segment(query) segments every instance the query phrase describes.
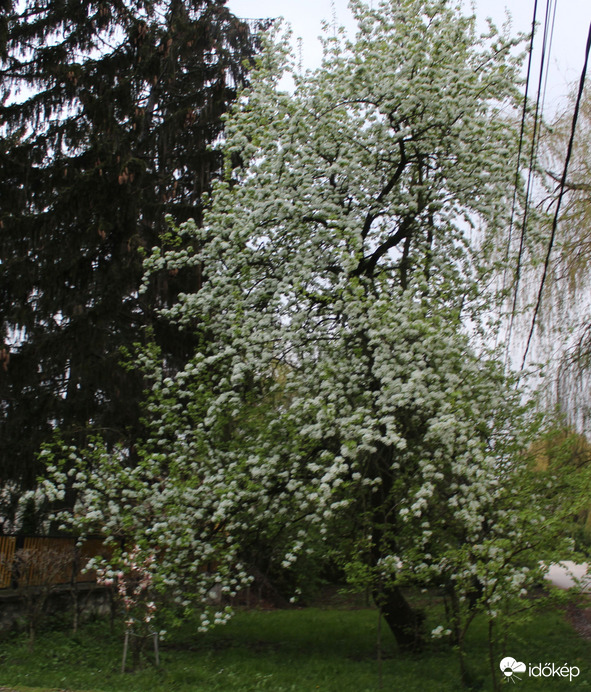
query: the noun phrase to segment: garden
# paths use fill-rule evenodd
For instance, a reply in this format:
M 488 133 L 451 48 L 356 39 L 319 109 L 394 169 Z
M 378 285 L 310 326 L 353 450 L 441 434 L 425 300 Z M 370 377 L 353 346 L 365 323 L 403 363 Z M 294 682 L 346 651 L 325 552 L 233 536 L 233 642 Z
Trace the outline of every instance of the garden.
M 0 446 L 10 475 L 0 489 L 0 532 L 11 562 L 0 565 L 3 588 L 19 590 L 26 633 L 14 627 L 2 637 L 0 683 L 17 687 L 94 692 L 165 690 L 495 690 L 515 683 L 526 689 L 585 689 L 591 682 L 585 608 L 545 582 L 548 566 L 567 560 L 583 564 L 591 554 L 591 456 L 584 421 L 564 405 L 564 382 L 580 393 L 588 379 L 590 319 L 582 319 L 577 346 L 563 341 L 563 359 L 533 359 L 530 348 L 544 293 L 564 190 L 540 163 L 522 161 L 524 141 L 538 142 L 538 123 L 520 89 L 527 39 L 492 25 L 479 34 L 475 19 L 449 0 L 351 0 L 358 33 L 324 32 L 322 66 L 303 74 L 281 22 L 258 23 L 256 36 L 218 2 L 119 2 L 113 3 L 9 4 L 0 18 L 0 64 L 12 91 L 1 102 L 11 156 L 26 155 L 27 166 L 7 166 L 6 184 L 16 201 L 3 221 L 10 239 L 0 300 L 17 285 L 0 349 Z M 54 578 L 25 583 L 42 568 L 63 572 L 60 556 L 42 561 L 33 541 L 44 536 L 75 556 L 61 596 L 72 594 L 73 616 L 55 604 Z M 84 608 L 78 578 L 87 582 L 86 592 L 106 595 L 101 614 Z M 40 93 L 3 106 L 30 82 Z M 547 319 L 567 300 L 548 295 Z M 41 111 L 52 117 L 36 132 Z
M 39 635 L 34 651 L 29 651 L 26 637 L 18 634 L 3 638 L 0 659 L 0 689 L 24 692 L 46 692 L 58 690 L 73 692 L 208 692 L 248 692 L 258 690 L 273 692 L 363 692 L 398 689 L 410 692 L 452 692 L 459 688 L 458 654 L 447 639 L 432 639 L 423 652 L 407 657 L 399 654 L 392 634 L 384 626 L 379 634 L 379 612 L 366 604 L 365 595 L 339 594 L 328 588 L 308 608 L 276 609 L 262 606 L 240 609 L 227 625 L 202 634 L 198 632 L 199 618 L 188 618 L 161 641 L 157 666 L 151 641 L 147 641 L 141 659 L 134 669 L 122 674 L 123 623 L 117 619 L 112 630 L 108 617 L 85 623 L 75 635 L 67 631 L 68 622 L 50 621 Z M 550 662 L 578 667 L 580 673 L 572 682 L 561 677 L 536 677 L 515 673 L 520 690 L 591 690 L 591 668 L 589 630 L 586 638 L 574 631 L 572 615 L 567 621 L 564 608 L 540 610 L 533 618 L 512 629 L 503 644 L 502 654 L 512 655 L 531 665 Z M 487 622 L 477 619 L 466 646 L 471 690 L 491 690 Z M 440 598 L 417 593 L 413 600 L 433 613 L 442 607 Z

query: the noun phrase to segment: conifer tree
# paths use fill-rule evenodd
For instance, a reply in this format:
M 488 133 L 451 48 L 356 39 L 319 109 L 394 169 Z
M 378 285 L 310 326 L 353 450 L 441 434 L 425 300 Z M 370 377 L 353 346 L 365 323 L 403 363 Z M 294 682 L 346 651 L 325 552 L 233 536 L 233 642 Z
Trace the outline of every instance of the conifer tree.
M 141 377 L 121 367 L 121 350 L 139 339 L 143 325 L 151 324 L 170 364 L 186 349 L 177 333 L 155 320 L 153 307 L 171 302 L 180 288 L 196 290 L 200 283 L 199 271 L 171 272 L 140 299 L 137 290 L 142 270 L 141 250 L 160 244 L 166 213 L 181 220 L 201 218 L 201 198 L 221 165 L 217 152 L 210 147 L 220 139 L 223 115 L 244 79 L 256 47 L 249 25 L 233 16 L 221 0 L 28 0 L 24 3 L 3 3 L 0 14 L 0 422 L 0 466 L 3 475 L 31 483 L 39 469 L 34 460 L 41 444 L 58 425 L 66 437 L 79 441 L 92 429 L 113 442 L 138 433 Z

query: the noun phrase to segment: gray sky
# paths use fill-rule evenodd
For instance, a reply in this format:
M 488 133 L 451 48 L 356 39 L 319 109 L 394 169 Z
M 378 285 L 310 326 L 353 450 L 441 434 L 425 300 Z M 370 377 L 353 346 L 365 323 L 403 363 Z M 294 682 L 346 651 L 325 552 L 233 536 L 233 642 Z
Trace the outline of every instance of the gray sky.
M 591 3 L 587 0 L 556 0 L 556 14 L 554 34 L 549 65 L 548 84 L 546 106 L 548 115 L 553 111 L 568 92 L 571 85 L 578 81 L 583 64 L 588 27 L 591 20 Z M 348 0 L 258 0 L 228 0 L 228 5 L 236 15 L 247 18 L 283 16 L 292 26 L 295 37 L 302 37 L 304 67 L 312 67 L 319 63 L 321 51 L 317 38 L 321 31 L 322 20 L 332 21 L 335 13 L 338 23 L 353 28 L 354 24 L 348 8 Z M 534 0 L 512 0 L 511 13 L 515 32 L 520 31 L 528 32 L 531 26 Z M 504 24 L 506 4 L 505 0 L 475 0 L 476 13 L 484 28 L 484 19 L 489 16 L 499 25 Z M 538 0 L 538 18 L 542 20 L 546 3 Z M 539 66 L 539 53 L 534 53 L 534 66 Z M 541 28 L 536 43 L 539 51 L 541 45 Z M 469 0 L 464 0 L 465 5 L 469 8 Z M 537 75 L 533 81 L 537 86 Z

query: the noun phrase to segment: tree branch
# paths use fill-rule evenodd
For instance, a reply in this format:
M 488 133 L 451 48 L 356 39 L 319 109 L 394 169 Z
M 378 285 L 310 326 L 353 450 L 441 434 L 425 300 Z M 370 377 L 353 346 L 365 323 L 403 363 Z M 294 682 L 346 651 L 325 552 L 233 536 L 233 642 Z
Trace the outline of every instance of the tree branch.
M 402 221 L 397 232 L 391 236 L 383 243 L 368 257 L 364 257 L 359 263 L 358 267 L 352 272 L 352 276 L 359 276 L 363 274 L 369 277 L 373 276 L 376 267 L 379 260 L 391 249 L 397 246 L 400 242 L 408 237 L 413 218 L 407 218 Z
M 400 156 L 400 160 L 394 173 L 388 182 L 376 198 L 376 203 L 381 203 L 390 192 L 401 176 L 405 168 L 408 161 L 404 145 L 404 140 L 399 140 Z M 379 215 L 379 213 L 369 213 L 365 220 L 361 235 L 364 240 L 366 238 L 371 228 L 372 223 Z
M 569 181 L 564 181 L 564 187 L 570 190 L 576 191 L 580 191 L 591 192 L 591 184 L 577 183 Z M 556 182 L 561 183 L 561 177 L 554 173 L 546 169 L 547 176 L 548 175 Z

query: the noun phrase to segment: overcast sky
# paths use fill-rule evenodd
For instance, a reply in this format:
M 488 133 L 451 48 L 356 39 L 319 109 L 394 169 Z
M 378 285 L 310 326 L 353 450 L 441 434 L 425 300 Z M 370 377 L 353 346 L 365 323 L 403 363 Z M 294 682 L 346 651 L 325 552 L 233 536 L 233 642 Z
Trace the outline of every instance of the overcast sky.
M 321 51 L 317 38 L 321 31 L 322 20 L 332 21 L 335 13 L 338 23 L 353 29 L 354 24 L 348 8 L 348 0 L 293 0 L 228 0 L 228 5 L 237 16 L 247 18 L 283 16 L 292 26 L 295 37 L 302 37 L 304 67 L 312 67 L 319 63 Z M 569 86 L 578 81 L 583 64 L 586 41 L 591 14 L 591 2 L 587 0 L 556 0 L 555 26 L 549 66 L 547 101 L 547 113 L 556 107 L 569 91 Z M 511 13 L 515 32 L 520 31 L 528 32 L 531 26 L 534 0 L 512 0 Z M 504 22 L 506 4 L 503 0 L 475 0 L 476 13 L 484 28 L 484 19 L 490 16 L 499 26 Z M 538 18 L 543 19 L 546 3 L 538 0 Z M 536 44 L 541 49 L 541 29 Z M 539 54 L 535 53 L 534 62 L 539 65 Z M 468 8 L 469 0 L 463 0 Z

